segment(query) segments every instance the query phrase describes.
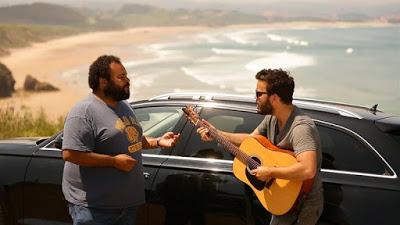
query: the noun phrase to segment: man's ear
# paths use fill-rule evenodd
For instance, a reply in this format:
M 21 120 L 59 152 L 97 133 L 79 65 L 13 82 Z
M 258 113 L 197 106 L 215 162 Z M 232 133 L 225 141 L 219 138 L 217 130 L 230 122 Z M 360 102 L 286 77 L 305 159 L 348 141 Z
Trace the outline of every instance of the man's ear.
M 271 98 L 271 103 L 278 102 L 280 101 L 280 97 L 275 93 L 270 96 Z
M 103 86 L 104 88 L 108 83 L 107 79 L 103 78 L 104 77 L 99 77 L 99 88 L 100 86 L 103 90 Z

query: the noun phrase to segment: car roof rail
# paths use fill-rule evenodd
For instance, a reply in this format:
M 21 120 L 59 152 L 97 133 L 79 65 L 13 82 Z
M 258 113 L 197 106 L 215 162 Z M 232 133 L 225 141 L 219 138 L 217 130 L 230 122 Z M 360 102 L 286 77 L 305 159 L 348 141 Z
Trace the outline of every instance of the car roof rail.
M 213 93 L 191 92 L 185 92 L 183 93 L 169 93 L 153 97 L 149 99 L 149 101 L 158 100 L 197 100 L 210 101 L 212 100 L 242 102 L 249 103 L 253 103 L 256 101 L 255 96 L 249 95 L 242 95 L 219 93 Z M 327 112 L 338 114 L 343 116 L 361 119 L 364 117 L 348 109 L 342 107 L 349 107 L 366 109 L 368 108 L 343 103 L 339 103 L 319 100 L 302 98 L 294 98 L 293 102 L 294 104 L 306 109 L 310 109 Z
M 334 105 L 340 107 L 340 106 L 344 107 L 348 107 L 360 109 L 366 110 L 370 111 L 372 109 L 369 107 L 361 106 L 357 105 L 340 102 L 325 100 L 321 100 L 309 98 L 294 98 L 294 100 L 305 101 L 310 102 L 317 103 L 325 105 Z M 380 110 L 376 110 L 377 112 L 381 112 Z
M 255 97 L 250 95 L 237 95 L 233 94 L 215 93 L 190 92 L 186 92 L 184 93 L 169 93 L 157 96 L 154 97 L 149 99 L 150 101 L 155 100 L 171 100 L 175 99 L 176 100 L 182 99 L 189 100 L 200 100 L 209 101 L 213 100 L 228 101 L 242 102 L 251 103 L 255 102 Z
M 299 99 L 297 98 L 293 100 L 293 104 L 297 105 L 303 108 L 307 108 L 317 110 L 334 113 L 336 113 L 343 116 L 355 118 L 360 119 L 364 118 L 360 115 L 347 109 L 345 109 L 338 106 L 342 105 L 344 105 L 340 103 L 326 102 L 318 100 L 306 99 Z M 352 107 L 359 107 L 357 106 L 347 105 L 345 106 Z

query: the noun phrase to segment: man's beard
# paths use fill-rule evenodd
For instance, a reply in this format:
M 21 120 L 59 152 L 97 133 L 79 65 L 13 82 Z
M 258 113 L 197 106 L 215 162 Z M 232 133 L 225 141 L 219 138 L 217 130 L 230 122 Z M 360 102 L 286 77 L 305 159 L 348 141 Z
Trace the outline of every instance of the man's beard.
M 267 102 L 266 100 L 265 104 L 259 106 L 258 109 L 258 113 L 264 115 L 271 115 L 273 110 L 272 106 L 268 100 L 267 98 Z
M 118 101 L 125 100 L 129 98 L 130 94 L 129 88 L 128 89 L 126 92 L 125 89 L 127 86 L 129 87 L 129 84 L 125 86 L 122 88 L 120 88 L 117 86 L 111 81 L 109 81 L 107 85 L 104 89 L 104 95 L 107 97 L 109 97 L 116 101 Z

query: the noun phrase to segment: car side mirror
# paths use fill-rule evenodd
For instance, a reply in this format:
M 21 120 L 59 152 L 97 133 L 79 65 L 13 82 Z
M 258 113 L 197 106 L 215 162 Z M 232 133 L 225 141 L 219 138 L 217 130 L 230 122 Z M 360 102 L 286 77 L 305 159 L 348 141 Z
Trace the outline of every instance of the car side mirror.
M 61 133 L 57 135 L 57 136 L 54 140 L 54 146 L 59 149 L 62 149 L 63 136 L 63 132 L 61 132 Z
M 136 114 L 137 120 L 140 122 L 145 121 L 149 121 L 150 119 L 150 117 L 148 113 L 144 114 Z

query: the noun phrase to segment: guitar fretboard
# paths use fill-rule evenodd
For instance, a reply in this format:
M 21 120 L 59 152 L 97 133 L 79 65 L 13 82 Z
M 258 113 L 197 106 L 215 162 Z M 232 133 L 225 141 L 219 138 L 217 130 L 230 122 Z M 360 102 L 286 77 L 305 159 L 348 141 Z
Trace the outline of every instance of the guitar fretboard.
M 199 119 L 195 124 L 201 127 L 206 127 L 208 130 L 210 135 L 228 151 L 245 164 L 250 166 L 249 167 L 252 169 L 254 169 L 261 165 L 260 164 L 249 156 L 243 152 L 236 146 L 224 137 L 220 135 L 216 129 L 209 126 L 208 126 Z

